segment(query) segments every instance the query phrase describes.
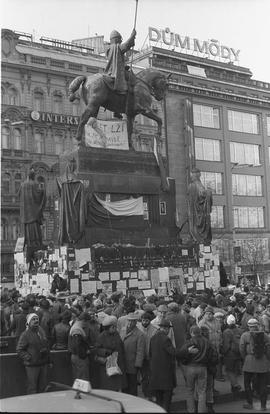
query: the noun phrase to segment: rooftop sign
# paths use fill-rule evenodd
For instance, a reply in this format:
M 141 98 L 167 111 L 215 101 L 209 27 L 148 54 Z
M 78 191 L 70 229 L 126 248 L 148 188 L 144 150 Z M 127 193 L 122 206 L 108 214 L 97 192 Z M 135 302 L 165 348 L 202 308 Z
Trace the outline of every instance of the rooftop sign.
M 221 45 L 218 40 L 212 39 L 209 41 L 202 41 L 195 38 L 191 38 L 188 36 L 181 36 L 178 34 L 171 32 L 169 28 L 162 30 L 153 27 L 149 27 L 149 42 L 161 43 L 161 45 L 170 48 L 176 48 L 183 49 L 186 51 L 190 51 L 190 53 L 196 52 L 200 55 L 216 58 L 220 58 L 228 62 L 239 61 L 240 50 L 236 50 L 233 48 L 227 46 Z

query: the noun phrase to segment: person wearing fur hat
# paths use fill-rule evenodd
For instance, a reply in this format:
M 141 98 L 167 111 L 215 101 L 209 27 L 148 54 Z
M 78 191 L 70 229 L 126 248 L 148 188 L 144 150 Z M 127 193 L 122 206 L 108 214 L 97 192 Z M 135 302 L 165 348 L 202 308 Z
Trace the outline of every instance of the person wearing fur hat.
M 123 342 L 117 330 L 117 320 L 116 316 L 110 315 L 106 315 L 102 322 L 103 331 L 99 335 L 96 342 L 96 358 L 95 358 L 98 363 L 98 388 L 111 390 L 116 391 L 121 391 L 126 386 L 125 375 L 125 354 Z M 122 373 L 115 375 L 109 377 L 106 372 L 106 358 L 114 352 L 118 352 L 117 363 Z
M 39 325 L 39 319 L 37 313 L 31 313 L 27 315 L 26 322 L 26 329 L 20 336 L 16 349 L 18 355 L 22 360 L 25 367 L 27 378 L 27 394 L 42 392 L 46 389 L 48 379 L 47 376 L 47 370 L 50 363 L 50 353 L 49 344 L 44 331 Z
M 224 365 L 226 370 L 227 376 L 230 382 L 231 386 L 231 390 L 234 394 L 241 390 L 241 386 L 238 383 L 238 377 L 241 372 L 241 357 L 239 348 L 240 338 L 243 332 L 240 328 L 236 326 L 236 321 L 235 316 L 231 314 L 227 316 L 226 321 L 227 328 L 223 331 L 222 340 L 222 344 Z

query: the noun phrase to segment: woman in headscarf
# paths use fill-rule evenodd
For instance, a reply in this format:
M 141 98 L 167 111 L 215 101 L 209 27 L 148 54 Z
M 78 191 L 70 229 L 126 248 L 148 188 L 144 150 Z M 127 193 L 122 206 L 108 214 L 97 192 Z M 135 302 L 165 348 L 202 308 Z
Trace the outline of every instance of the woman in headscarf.
M 107 315 L 103 320 L 102 324 L 103 330 L 99 335 L 97 339 L 96 346 L 96 359 L 99 363 L 99 388 L 117 391 L 121 391 L 125 386 L 125 366 L 124 347 L 123 342 L 117 330 L 117 318 L 112 315 Z M 118 352 L 117 363 L 122 373 L 123 374 L 112 375 L 114 376 L 108 376 L 106 372 L 106 358 L 114 352 Z

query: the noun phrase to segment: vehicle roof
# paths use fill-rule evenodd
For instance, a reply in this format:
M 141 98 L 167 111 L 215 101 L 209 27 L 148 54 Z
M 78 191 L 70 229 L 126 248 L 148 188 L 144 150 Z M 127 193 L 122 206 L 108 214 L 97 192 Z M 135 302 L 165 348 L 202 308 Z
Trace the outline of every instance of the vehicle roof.
M 46 393 L 35 394 L 6 398 L 0 400 L 0 411 L 3 412 L 89 412 L 104 412 L 102 413 L 122 412 L 121 404 L 116 401 L 107 401 L 90 394 L 80 393 L 80 399 L 75 398 L 76 394 L 76 390 L 65 390 Z M 166 411 L 158 405 L 142 398 L 119 392 L 104 390 L 93 389 L 92 392 L 98 395 L 120 401 L 123 405 L 125 412 L 130 412 L 165 413 Z

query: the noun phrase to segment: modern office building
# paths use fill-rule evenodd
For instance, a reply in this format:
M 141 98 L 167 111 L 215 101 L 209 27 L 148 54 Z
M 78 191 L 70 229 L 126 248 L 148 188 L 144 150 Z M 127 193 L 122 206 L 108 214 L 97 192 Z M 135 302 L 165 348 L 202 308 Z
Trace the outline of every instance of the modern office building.
M 203 184 L 213 190 L 212 226 L 213 232 L 213 246 L 217 247 L 223 264 L 234 274 L 242 267 L 242 274 L 249 275 L 259 273 L 265 283 L 270 272 L 269 254 L 270 218 L 270 84 L 252 79 L 252 71 L 231 61 L 239 53 L 225 47 L 218 49 L 215 42 L 207 49 L 204 41 L 204 53 L 184 53 L 184 48 L 178 46 L 189 46 L 190 39 L 186 37 L 182 43 L 174 36 L 175 47 L 150 46 L 133 56 L 134 71 L 149 67 L 155 68 L 171 75 L 166 99 L 154 108 L 163 116 L 162 149 L 168 177 L 175 178 L 176 204 L 176 219 L 183 241 L 188 233 L 186 196 L 190 170 L 195 166 L 200 169 Z M 30 165 L 34 164 L 41 185 L 46 184 L 48 201 L 45 213 L 44 241 L 57 240 L 58 222 L 56 177 L 59 173 L 59 155 L 72 150 L 76 144 L 74 139 L 82 106 L 80 102 L 69 103 L 67 95 L 69 82 L 78 75 L 102 72 L 105 65 L 105 56 L 96 52 L 101 49 L 99 36 L 97 50 L 93 40 L 80 45 L 42 37 L 38 43 L 29 35 L 3 29 L 2 34 L 2 137 L 1 252 L 2 261 L 1 275 L 13 279 L 13 254 L 16 240 L 20 232 L 18 189 Z M 135 149 L 144 152 L 153 152 L 153 136 L 156 127 L 153 122 L 142 116 L 137 116 L 134 134 Z M 112 119 L 112 113 L 100 110 L 98 118 L 105 120 Z M 150 205 L 146 203 L 146 219 L 153 216 Z M 161 31 L 152 28 L 150 33 L 161 37 Z M 218 58 L 216 50 L 222 50 L 224 58 Z M 197 40 L 195 49 L 203 50 Z

